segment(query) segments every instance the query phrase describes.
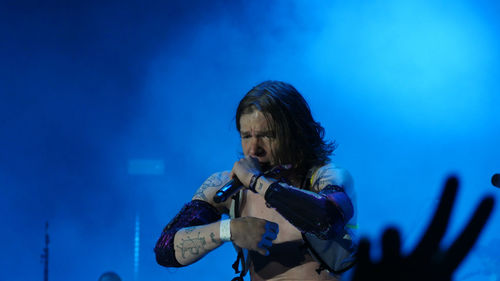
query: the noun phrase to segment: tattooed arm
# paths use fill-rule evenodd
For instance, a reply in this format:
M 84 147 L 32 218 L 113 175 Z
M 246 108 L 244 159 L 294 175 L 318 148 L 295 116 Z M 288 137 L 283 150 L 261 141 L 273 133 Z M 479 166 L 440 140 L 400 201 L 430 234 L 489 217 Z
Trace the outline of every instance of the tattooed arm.
M 198 190 L 192 199 L 171 221 L 164 229 L 155 247 L 156 259 L 159 264 L 168 267 L 180 267 L 194 263 L 208 253 L 222 244 L 219 231 L 220 227 L 219 219 L 222 213 L 227 213 L 231 203 L 231 199 L 216 205 L 212 199 L 214 195 L 229 179 L 229 173 L 219 173 L 211 176 Z M 230 220 L 231 241 L 240 247 L 256 251 L 264 255 L 268 254 L 268 249 L 272 240 L 276 239 L 278 231 L 278 225 L 272 222 L 263 219 L 251 217 L 241 217 Z
M 219 238 L 219 231 L 221 214 L 227 212 L 229 202 L 221 204 L 215 204 L 211 199 L 216 192 L 223 184 L 229 180 L 228 173 L 216 173 L 207 179 L 198 190 L 191 201 L 186 204 L 167 225 L 163 230 L 160 237 L 157 242 L 154 250 L 158 264 L 167 267 L 179 267 L 190 264 L 201 258 L 207 253 L 222 244 Z
M 180 264 L 185 265 L 191 264 L 200 259 L 209 252 L 223 244 L 219 237 L 220 222 L 215 222 L 210 224 L 188 227 L 180 229 L 175 235 L 174 240 L 175 258 Z M 215 208 L 216 208 L 219 213 L 227 213 L 230 206 L 231 200 L 228 200 L 219 204 L 214 203 L 212 199 L 216 192 L 230 179 L 228 172 L 223 172 L 221 173 L 216 173 L 211 176 L 202 184 L 193 197 L 192 200 L 200 200 L 208 203 Z
M 188 265 L 193 263 L 200 259 L 209 252 L 223 244 L 219 237 L 219 233 L 220 221 L 206 225 L 183 228 L 177 232 L 174 239 L 175 251 L 175 257 L 178 262 L 183 265 Z
M 217 204 L 213 200 L 215 193 L 225 184 L 230 181 L 230 174 L 226 171 L 227 172 L 216 173 L 210 176 L 200 187 L 193 196 L 192 200 L 201 200 L 206 202 L 215 207 L 221 213 L 227 213 L 230 206 L 231 199 Z

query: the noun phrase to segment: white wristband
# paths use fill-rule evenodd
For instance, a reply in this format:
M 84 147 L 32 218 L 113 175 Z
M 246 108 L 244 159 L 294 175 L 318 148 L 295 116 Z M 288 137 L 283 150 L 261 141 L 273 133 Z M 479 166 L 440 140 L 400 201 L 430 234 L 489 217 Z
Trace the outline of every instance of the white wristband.
M 224 242 L 231 241 L 230 220 L 231 221 L 230 219 L 227 219 L 220 221 L 220 240 Z

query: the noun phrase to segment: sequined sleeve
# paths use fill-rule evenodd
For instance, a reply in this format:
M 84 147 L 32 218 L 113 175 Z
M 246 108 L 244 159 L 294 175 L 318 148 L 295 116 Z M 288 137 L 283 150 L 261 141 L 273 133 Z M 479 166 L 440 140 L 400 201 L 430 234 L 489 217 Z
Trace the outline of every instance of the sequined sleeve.
M 204 201 L 198 200 L 194 200 L 182 206 L 184 207 L 179 212 L 168 224 L 163 230 L 159 239 L 158 240 L 154 249 L 156 255 L 156 259 L 159 264 L 166 267 L 182 267 L 182 265 L 175 259 L 174 237 L 177 231 L 185 227 L 204 225 L 220 220 L 221 216 L 215 207 Z

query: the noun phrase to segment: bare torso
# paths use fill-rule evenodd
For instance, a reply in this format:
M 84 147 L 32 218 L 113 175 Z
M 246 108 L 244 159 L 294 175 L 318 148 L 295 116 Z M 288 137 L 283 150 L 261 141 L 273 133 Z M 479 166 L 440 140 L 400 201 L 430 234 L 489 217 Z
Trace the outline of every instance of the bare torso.
M 241 217 L 247 216 L 260 218 L 277 223 L 279 226 L 279 232 L 277 237 L 274 241 L 269 256 L 265 256 L 261 255 L 256 252 L 250 252 L 249 255 L 252 264 L 250 269 L 251 281 L 264 280 L 339 280 L 323 270 L 320 275 L 316 271 L 320 264 L 314 260 L 307 250 L 299 230 L 292 225 L 275 210 L 267 207 L 263 197 L 250 191 L 246 190 L 243 195 L 241 207 Z

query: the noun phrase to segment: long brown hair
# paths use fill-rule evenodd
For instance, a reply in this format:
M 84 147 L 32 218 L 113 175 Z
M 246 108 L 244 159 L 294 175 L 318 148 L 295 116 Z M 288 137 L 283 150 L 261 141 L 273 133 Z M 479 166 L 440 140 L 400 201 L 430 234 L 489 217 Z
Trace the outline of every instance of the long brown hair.
M 325 165 L 330 159 L 329 157 L 336 147 L 335 142 L 324 141 L 324 128 L 317 122 L 313 118 L 309 106 L 300 93 L 291 85 L 287 83 L 278 81 L 265 81 L 252 88 L 243 98 L 239 104 L 236 113 L 236 128 L 240 132 L 240 121 L 241 115 L 253 112 L 255 110 L 261 111 L 267 117 L 271 117 L 272 121 L 269 125 L 275 134 L 278 145 L 278 151 L 273 152 L 275 158 L 278 164 L 292 164 L 297 171 L 303 172 L 314 166 L 318 166 Z

